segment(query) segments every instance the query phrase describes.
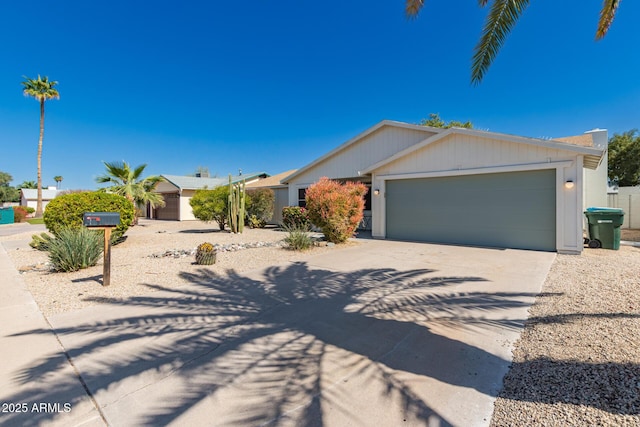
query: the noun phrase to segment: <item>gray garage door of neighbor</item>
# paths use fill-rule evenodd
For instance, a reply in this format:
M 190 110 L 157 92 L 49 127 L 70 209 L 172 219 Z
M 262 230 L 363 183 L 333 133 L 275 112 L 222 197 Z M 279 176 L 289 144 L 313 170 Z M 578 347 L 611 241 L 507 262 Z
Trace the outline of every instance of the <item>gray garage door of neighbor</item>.
M 395 239 L 494 247 L 556 251 L 556 192 L 555 169 L 547 170 L 500 173 L 430 178 L 392 180 L 386 181 L 386 237 Z

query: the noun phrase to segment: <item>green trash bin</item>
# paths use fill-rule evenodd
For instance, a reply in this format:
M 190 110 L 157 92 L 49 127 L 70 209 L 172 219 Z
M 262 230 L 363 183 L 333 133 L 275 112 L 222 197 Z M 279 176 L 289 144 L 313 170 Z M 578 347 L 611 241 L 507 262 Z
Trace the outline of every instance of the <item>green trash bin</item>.
M 1 208 L 0 209 L 0 224 L 13 224 L 14 222 L 14 216 L 13 207 L 9 207 L 3 208 L 5 207 Z
M 620 248 L 620 228 L 623 222 L 624 216 L 624 212 L 622 209 L 612 208 L 590 207 L 584 212 L 588 220 L 589 236 L 589 240 L 588 244 L 590 248 L 601 248 L 617 250 Z

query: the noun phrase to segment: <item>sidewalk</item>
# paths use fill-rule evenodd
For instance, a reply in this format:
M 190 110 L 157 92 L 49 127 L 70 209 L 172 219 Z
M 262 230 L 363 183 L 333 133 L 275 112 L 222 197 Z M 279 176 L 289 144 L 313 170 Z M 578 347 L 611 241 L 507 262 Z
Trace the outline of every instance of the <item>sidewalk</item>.
M 74 369 L 70 364 L 58 340 L 27 289 L 25 284 L 12 263 L 1 241 L 0 243 L 0 336 L 0 386 L 0 426 L 15 426 L 39 425 L 41 421 L 50 420 L 52 411 L 58 413 L 53 425 L 68 426 L 104 426 L 105 424 L 81 383 Z M 56 402 L 41 398 L 54 386 L 58 391 Z M 50 331 L 42 334 L 25 333 L 33 330 Z

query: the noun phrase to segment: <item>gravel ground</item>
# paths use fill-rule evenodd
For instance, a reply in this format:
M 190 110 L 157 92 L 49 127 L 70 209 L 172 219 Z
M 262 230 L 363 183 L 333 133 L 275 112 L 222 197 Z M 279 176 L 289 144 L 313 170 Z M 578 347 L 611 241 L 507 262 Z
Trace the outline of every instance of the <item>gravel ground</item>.
M 95 304 L 95 300 L 103 297 L 122 298 L 144 295 L 156 290 L 153 286 L 174 287 L 186 282 L 179 276 L 181 272 L 192 273 L 204 268 L 222 275 L 232 270 L 238 273 L 283 262 L 303 260 L 310 255 L 329 250 L 340 250 L 340 247 L 315 247 L 305 252 L 296 252 L 277 246 L 269 246 L 226 252 L 218 252 L 216 264 L 209 266 L 195 265 L 195 256 L 175 257 L 152 257 L 168 250 L 192 250 L 205 241 L 215 244 L 240 246 L 244 244 L 281 242 L 287 233 L 273 229 L 246 229 L 241 235 L 218 231 L 217 226 L 196 221 L 186 222 L 140 220 L 140 224 L 127 230 L 126 241 L 112 247 L 111 272 L 111 286 L 103 287 L 101 283 L 103 270 L 102 258 L 95 267 L 68 273 L 54 273 L 49 271 L 47 253 L 34 250 L 28 246 L 32 232 L 10 236 L 0 237 L 0 241 L 15 241 L 5 245 L 8 253 L 18 269 L 43 313 L 47 316 L 78 309 Z
M 635 242 L 640 242 L 640 229 L 621 229 L 621 240 L 623 240 Z
M 581 256 L 558 255 L 545 282 L 543 290 L 530 310 L 530 317 L 522 334 L 515 346 L 513 364 L 504 381 L 504 388 L 496 402 L 491 426 L 640 426 L 640 248 L 624 246 L 618 251 L 587 248 Z

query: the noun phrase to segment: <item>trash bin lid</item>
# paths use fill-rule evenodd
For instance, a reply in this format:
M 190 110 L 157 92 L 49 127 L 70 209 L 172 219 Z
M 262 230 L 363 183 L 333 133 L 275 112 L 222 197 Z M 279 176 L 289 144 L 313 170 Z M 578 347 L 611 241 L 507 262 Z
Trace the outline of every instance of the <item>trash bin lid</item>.
M 616 213 L 623 214 L 624 212 L 623 210 L 618 208 L 600 207 L 588 207 L 585 212 L 599 212 Z

